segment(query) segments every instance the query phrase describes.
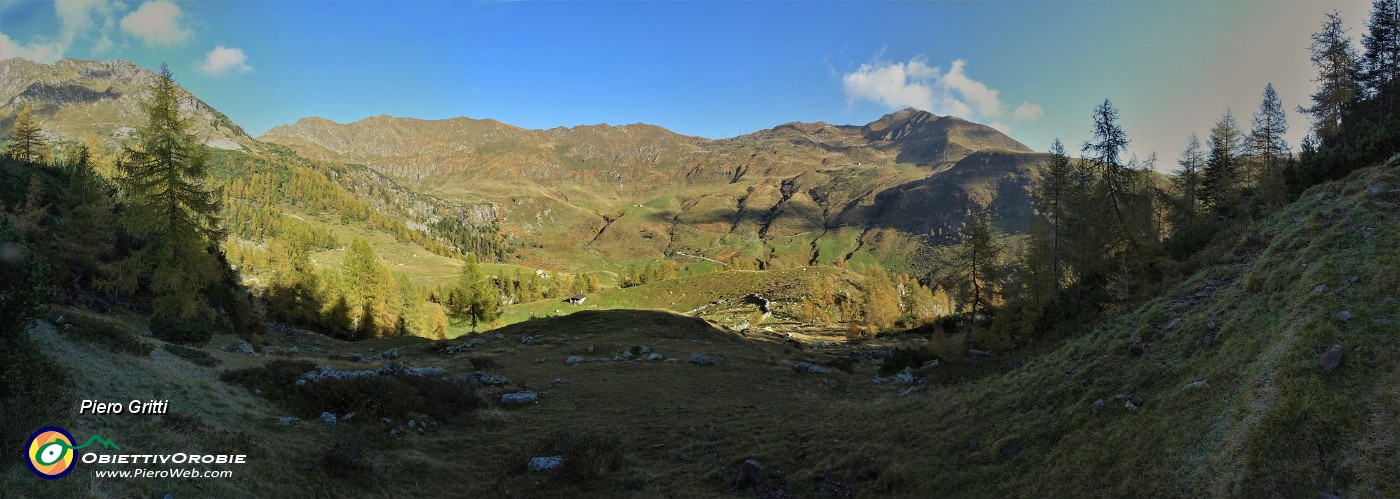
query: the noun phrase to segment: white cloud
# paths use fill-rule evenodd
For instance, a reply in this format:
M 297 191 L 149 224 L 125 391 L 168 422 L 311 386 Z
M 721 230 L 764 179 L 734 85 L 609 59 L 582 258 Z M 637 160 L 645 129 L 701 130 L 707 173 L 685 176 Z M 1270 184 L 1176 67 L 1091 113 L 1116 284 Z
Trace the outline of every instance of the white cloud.
M 167 0 L 151 0 L 143 3 L 134 11 L 122 18 L 120 25 L 122 30 L 135 37 L 142 39 L 147 45 L 158 46 L 176 45 L 187 41 L 193 33 L 181 24 L 182 13 L 178 6 Z
M 1000 116 L 1002 106 L 998 97 L 999 92 L 986 86 L 982 83 L 967 77 L 964 70 L 966 64 L 966 60 L 958 59 L 953 62 L 949 71 L 940 81 L 946 87 L 957 92 L 974 106 L 979 114 L 991 117 Z
M 201 72 L 211 76 L 220 76 L 229 74 L 250 72 L 252 68 L 247 64 L 246 55 L 242 49 L 236 48 L 227 48 L 222 45 L 218 45 L 207 54 L 199 68 Z
M 1040 105 L 1027 102 L 1023 102 L 1020 106 L 1018 106 L 1012 114 L 1013 118 L 1022 121 L 1035 121 L 1043 116 L 1043 110 Z
M 64 53 L 64 45 L 58 42 L 46 43 L 37 43 L 26 45 L 16 42 L 3 33 L 0 33 L 0 60 L 4 60 L 17 57 L 36 62 L 48 64 L 55 62 L 62 58 Z
M 946 72 L 936 66 L 930 66 L 923 57 L 915 57 L 906 62 L 880 62 L 863 64 L 854 71 L 843 75 L 842 82 L 848 101 L 872 101 L 894 109 L 911 107 L 942 115 L 952 115 L 971 120 L 990 122 L 992 127 L 1005 132 L 1010 128 L 1000 120 L 1006 117 L 1005 107 L 999 97 L 999 91 L 969 77 L 965 70 L 967 62 L 961 59 L 953 61 Z M 1031 121 L 1039 117 L 1041 110 L 1037 104 L 1024 103 L 1011 114 L 1015 119 Z
M 60 38 L 65 46 L 72 46 L 75 40 L 89 37 L 95 32 L 98 36 L 93 47 L 94 52 L 104 52 L 113 46 L 110 34 L 114 26 L 114 15 L 118 6 L 106 0 L 55 0 L 54 6 L 56 15 L 60 23 Z
M 939 69 L 935 67 L 929 67 L 922 59 L 916 58 L 907 63 L 863 64 L 854 72 L 843 75 L 842 80 L 848 100 L 866 100 L 878 102 L 893 108 L 912 107 L 932 111 L 936 106 L 932 81 L 938 77 Z

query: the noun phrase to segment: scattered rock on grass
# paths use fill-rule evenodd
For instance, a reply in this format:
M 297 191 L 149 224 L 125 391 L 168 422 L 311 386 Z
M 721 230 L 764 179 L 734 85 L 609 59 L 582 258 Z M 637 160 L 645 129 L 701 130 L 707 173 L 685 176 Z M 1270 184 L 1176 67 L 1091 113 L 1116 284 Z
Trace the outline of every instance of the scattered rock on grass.
M 793 370 L 799 372 L 807 372 L 817 374 L 827 374 L 830 369 L 819 365 L 806 362 L 798 362 L 793 366 Z
M 1183 386 L 1184 389 L 1202 389 L 1208 387 L 1208 382 L 1204 380 L 1200 380 L 1193 382 L 1189 383 Z
M 571 355 L 565 358 L 565 365 L 574 365 L 579 364 L 584 362 L 584 360 L 581 356 Z
M 298 423 L 300 420 L 295 417 L 288 416 L 286 417 L 282 417 L 277 420 L 277 424 L 280 426 L 286 426 Z
M 337 418 L 335 414 L 330 412 L 324 412 L 320 414 L 320 419 L 324 422 L 331 425 L 335 425 L 337 422 Z
M 1098 399 L 1090 404 L 1090 410 L 1095 413 L 1103 412 L 1106 408 L 1106 402 L 1102 399 Z
M 763 480 L 762 470 L 764 466 L 757 460 L 750 459 L 744 461 L 740 467 L 740 474 L 735 483 L 736 488 L 742 489 L 759 486 Z
M 912 385 L 916 383 L 917 379 L 914 375 L 912 368 L 907 367 L 895 375 L 894 379 L 897 384 L 906 385 Z
M 1337 313 L 1338 318 L 1344 321 L 1347 321 L 1353 318 L 1354 316 L 1349 310 L 1343 310 Z
M 661 354 L 654 352 L 647 354 L 646 361 L 658 361 L 664 358 Z
M 521 392 L 516 392 L 504 394 L 501 397 L 501 403 L 507 405 L 516 405 L 538 403 L 538 394 L 533 391 L 519 391 Z
M 690 363 L 702 366 L 711 366 L 715 364 L 714 358 L 706 354 L 696 352 L 698 353 L 693 353 L 689 360 Z
M 534 472 L 557 469 L 563 465 L 563 456 L 537 456 L 530 459 L 527 466 L 529 471 Z
M 230 352 L 243 354 L 246 355 L 256 355 L 256 352 L 251 344 L 241 339 L 239 342 L 225 349 Z
M 1329 350 L 1321 355 L 1320 362 L 1326 371 L 1331 371 L 1337 369 L 1341 364 L 1343 357 L 1343 347 L 1339 344 L 1334 344 Z

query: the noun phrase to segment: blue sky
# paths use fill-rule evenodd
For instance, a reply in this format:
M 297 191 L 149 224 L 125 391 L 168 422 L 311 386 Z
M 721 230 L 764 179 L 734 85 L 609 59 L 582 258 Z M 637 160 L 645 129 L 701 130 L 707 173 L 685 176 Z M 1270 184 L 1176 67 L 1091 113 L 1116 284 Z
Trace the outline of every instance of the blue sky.
M 1289 110 L 1304 102 L 1312 86 L 1306 47 L 1327 11 L 1339 9 L 1358 40 L 1369 1 L 1299 1 L 779 2 L 701 2 L 219 1 L 213 2 L 0 0 L 0 58 L 19 56 L 48 63 L 60 57 L 131 60 L 151 69 L 167 61 L 179 82 L 257 136 L 275 125 L 314 115 L 345 123 L 378 114 L 427 118 L 492 118 L 528 128 L 646 122 L 691 135 L 725 138 L 796 120 L 860 125 L 901 107 L 912 106 L 997 126 L 1038 151 L 1060 136 L 1074 150 L 1087 138 L 1091 108 L 1108 97 L 1118 105 L 1135 153 L 1159 152 L 1162 169 L 1170 169 L 1190 132 L 1204 133 L 1228 107 L 1247 125 L 1266 83 L 1273 82 Z M 1290 110 L 1290 143 L 1296 147 L 1308 123 Z

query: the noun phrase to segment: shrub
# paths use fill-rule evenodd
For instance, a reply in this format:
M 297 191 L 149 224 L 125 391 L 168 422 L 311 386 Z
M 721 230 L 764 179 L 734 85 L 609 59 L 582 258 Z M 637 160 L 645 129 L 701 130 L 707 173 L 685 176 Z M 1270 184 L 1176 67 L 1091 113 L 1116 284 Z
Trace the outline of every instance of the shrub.
M 480 371 L 496 369 L 503 367 L 500 363 L 493 358 L 481 356 L 475 356 L 468 359 L 473 371 Z
M 19 449 L 24 440 L 36 429 L 48 425 L 63 425 L 72 418 L 72 407 L 76 405 L 68 386 L 69 373 L 67 369 L 42 352 L 40 348 L 27 338 L 17 335 L 0 335 L 0 448 Z M 7 326 L 0 323 L 0 330 Z
M 162 315 L 154 315 L 150 320 L 150 328 L 154 336 L 160 339 L 171 343 L 191 345 L 202 345 L 208 342 L 212 336 L 211 330 L 212 326 L 204 322 L 181 319 Z
M 220 360 L 201 350 L 177 345 L 167 344 L 162 347 L 166 351 L 182 358 L 194 364 L 205 367 L 215 367 L 221 364 Z
M 262 390 L 267 397 L 276 399 L 290 392 L 295 387 L 294 383 L 301 375 L 316 368 L 314 364 L 308 361 L 292 360 L 274 360 L 261 367 L 247 368 L 224 372 L 220 377 L 221 381 L 229 382 L 241 385 L 250 390 Z
M 327 450 L 323 457 L 322 462 L 323 469 L 331 476 L 343 478 L 363 477 L 374 473 L 374 467 L 363 444 L 357 441 L 348 439 L 343 439 L 338 441 Z
M 886 376 L 894 374 L 908 367 L 915 369 L 922 367 L 924 363 L 937 358 L 932 351 L 923 348 L 911 347 L 900 347 L 892 350 L 890 356 L 884 360 L 879 370 L 879 373 Z
M 466 415 L 486 406 L 486 402 L 475 393 L 475 387 L 468 381 L 430 377 L 401 375 L 352 377 L 341 379 L 326 379 L 304 386 L 296 386 L 296 380 L 315 367 L 311 362 L 279 360 L 262 367 L 241 369 L 224 373 L 220 379 L 242 385 L 251 390 L 263 390 L 263 395 L 302 417 L 313 418 L 326 411 L 341 415 L 353 412 L 360 416 L 356 421 L 371 421 L 381 417 L 404 418 L 414 414 L 425 414 L 442 421 Z
M 621 441 L 615 436 L 596 433 L 577 433 L 555 432 L 542 439 L 535 445 L 522 450 L 512 464 L 514 471 L 525 473 L 529 459 L 536 456 L 562 456 L 563 461 L 560 467 L 551 473 L 550 479 L 577 486 L 585 486 L 594 481 L 604 478 L 620 469 L 624 463 L 625 451 Z
M 848 374 L 854 374 L 854 366 L 859 363 L 859 358 L 852 357 L 846 356 L 848 357 L 840 357 L 822 362 L 820 364 L 826 367 L 840 370 Z
M 73 314 L 65 325 L 72 325 L 64 330 L 69 337 L 88 343 L 98 344 L 116 352 L 137 356 L 147 356 L 153 350 L 152 346 L 142 341 L 124 327 L 113 321 L 103 318 L 94 318 Z

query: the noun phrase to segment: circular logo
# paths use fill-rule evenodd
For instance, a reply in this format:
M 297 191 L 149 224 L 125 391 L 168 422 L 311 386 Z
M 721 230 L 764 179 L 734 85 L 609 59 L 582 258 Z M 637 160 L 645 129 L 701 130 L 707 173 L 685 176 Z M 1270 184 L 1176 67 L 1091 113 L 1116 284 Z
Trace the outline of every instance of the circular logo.
M 39 429 L 30 438 L 26 447 L 26 453 L 31 470 L 40 477 L 51 480 L 63 477 L 71 471 L 77 453 L 71 449 L 74 447 L 72 435 L 62 428 L 50 426 Z

